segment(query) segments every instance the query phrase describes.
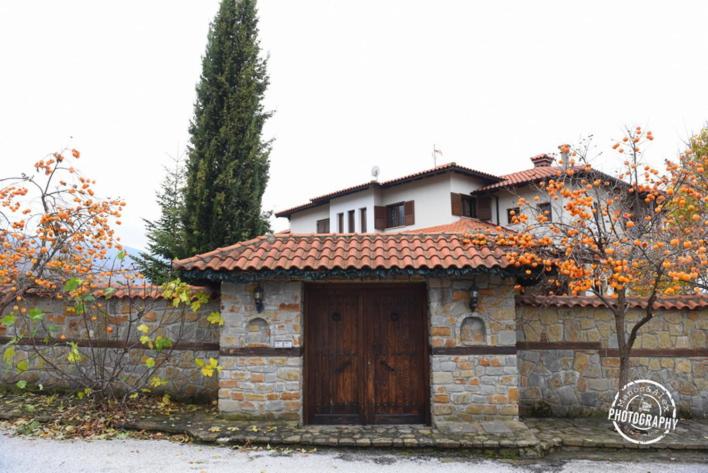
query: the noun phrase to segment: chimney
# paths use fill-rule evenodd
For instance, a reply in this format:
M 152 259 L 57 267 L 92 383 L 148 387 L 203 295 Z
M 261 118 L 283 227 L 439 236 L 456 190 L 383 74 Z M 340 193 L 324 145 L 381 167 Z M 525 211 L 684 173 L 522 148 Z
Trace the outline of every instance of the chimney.
M 561 159 L 561 164 L 563 169 L 566 170 L 568 169 L 570 163 L 569 158 L 570 149 L 570 145 L 566 144 L 563 144 L 558 147 L 560 151 Z
M 542 167 L 548 167 L 553 164 L 554 158 L 544 153 L 545 154 L 540 154 L 530 158 L 533 163 L 535 168 Z

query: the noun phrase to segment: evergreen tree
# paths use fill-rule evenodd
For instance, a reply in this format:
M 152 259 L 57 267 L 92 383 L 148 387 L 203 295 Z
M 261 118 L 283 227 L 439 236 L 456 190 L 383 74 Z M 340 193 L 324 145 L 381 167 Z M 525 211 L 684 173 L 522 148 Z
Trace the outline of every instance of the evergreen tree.
M 147 279 L 156 284 L 161 284 L 169 280 L 173 275 L 171 265 L 171 260 L 184 254 L 182 247 L 184 235 L 182 220 L 184 209 L 184 167 L 181 159 L 173 158 L 173 166 L 165 169 L 166 175 L 156 196 L 161 212 L 160 218 L 155 221 L 145 220 L 148 243 L 146 252 L 142 252 L 135 260 L 138 268 Z
M 255 0 L 222 0 L 219 11 L 210 28 L 195 105 L 194 117 L 190 126 L 191 142 L 187 167 L 187 178 L 183 219 L 185 230 L 185 255 L 200 253 L 254 237 L 269 230 L 267 216 L 261 212 L 262 196 L 268 180 L 270 141 L 264 141 L 261 136 L 263 125 L 271 113 L 264 110 L 262 102 L 269 81 L 266 69 L 266 60 L 262 58 L 258 36 L 258 20 Z

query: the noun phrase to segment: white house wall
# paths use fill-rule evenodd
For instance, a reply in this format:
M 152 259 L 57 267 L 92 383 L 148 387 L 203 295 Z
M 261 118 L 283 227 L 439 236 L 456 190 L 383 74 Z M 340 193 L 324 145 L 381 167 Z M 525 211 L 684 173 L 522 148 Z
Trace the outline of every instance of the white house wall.
M 343 219 L 344 225 L 343 232 L 349 232 L 348 225 L 348 213 L 351 209 L 355 211 L 355 232 L 361 232 L 361 227 L 360 208 L 367 208 L 367 231 L 370 232 L 374 231 L 374 206 L 378 205 L 375 190 L 370 188 L 366 190 L 336 198 L 331 200 L 329 204 L 330 232 L 338 232 L 337 223 L 337 216 L 340 212 L 344 214 Z
M 395 232 L 403 230 L 410 230 L 444 224 L 451 223 L 457 220 L 452 214 L 450 195 L 450 173 L 428 178 L 423 181 L 417 181 L 387 189 L 382 194 L 382 201 L 380 205 L 388 205 L 411 200 L 415 201 L 415 225 L 386 229 L 387 232 Z
M 324 204 L 315 208 L 305 210 L 292 215 L 290 222 L 290 230 L 294 233 L 314 233 L 318 230 L 316 224 L 318 220 L 329 218 L 329 204 Z

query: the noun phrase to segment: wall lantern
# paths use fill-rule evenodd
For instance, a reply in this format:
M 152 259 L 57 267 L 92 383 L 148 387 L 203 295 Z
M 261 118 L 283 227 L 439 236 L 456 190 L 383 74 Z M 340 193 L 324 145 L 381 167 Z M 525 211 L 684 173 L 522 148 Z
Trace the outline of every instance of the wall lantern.
M 253 292 L 255 306 L 258 313 L 262 312 L 264 308 L 264 304 L 263 300 L 264 296 L 264 291 L 262 286 L 259 283 L 254 290 L 254 294 Z
M 474 312 L 476 309 L 478 305 L 479 299 L 479 291 L 475 283 L 473 281 L 473 283 L 469 290 L 470 299 L 469 300 L 469 308 Z

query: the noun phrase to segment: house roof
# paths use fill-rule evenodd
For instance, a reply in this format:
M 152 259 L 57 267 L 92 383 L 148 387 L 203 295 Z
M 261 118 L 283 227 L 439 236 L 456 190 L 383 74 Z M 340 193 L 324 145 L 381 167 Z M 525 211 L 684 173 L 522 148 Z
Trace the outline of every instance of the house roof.
M 571 308 L 581 307 L 586 308 L 600 308 L 605 307 L 602 301 L 598 298 L 594 296 L 555 296 L 533 295 L 524 295 L 522 296 L 517 296 L 517 303 L 534 307 L 548 307 Z M 677 296 L 667 296 L 659 298 L 655 303 L 657 309 L 672 310 L 695 310 L 708 308 L 708 295 L 679 295 Z M 629 298 L 628 303 L 631 309 L 642 309 L 646 307 L 647 299 L 633 298 Z
M 541 181 L 541 180 L 560 176 L 562 172 L 562 168 L 557 166 L 541 166 L 501 176 L 502 180 L 488 185 L 476 190 L 475 193 L 482 193 L 523 184 Z M 580 168 L 575 168 L 579 170 Z
M 564 172 L 563 168 L 558 166 L 544 166 L 542 165 L 529 169 L 508 174 L 501 176 L 502 180 L 482 187 L 474 191 L 473 194 L 485 193 L 511 187 L 539 182 L 546 179 L 555 178 L 561 176 Z M 592 176 L 613 182 L 627 184 L 615 177 L 592 168 L 589 169 L 584 166 L 574 166 L 572 168 L 574 175 L 587 177 Z
M 391 234 L 301 234 L 261 236 L 254 239 L 174 262 L 173 266 L 178 270 L 198 271 L 322 270 L 347 269 L 429 269 L 506 268 L 508 264 L 501 249 L 477 248 L 466 245 L 464 233 L 395 233 Z
M 454 233 L 463 234 L 477 232 L 495 233 L 498 232 L 513 232 L 513 231 L 485 221 L 469 217 L 461 217 L 456 221 L 451 223 L 445 224 L 413 230 L 409 230 L 405 232 L 410 234 L 433 233 Z
M 446 173 L 457 173 L 469 176 L 478 177 L 487 181 L 496 182 L 501 180 L 501 178 L 493 175 L 462 166 L 453 162 L 438 166 L 434 168 L 418 172 L 386 181 L 372 181 L 343 189 L 313 198 L 307 203 L 278 212 L 274 214 L 278 217 L 289 217 L 294 213 L 321 205 L 332 199 L 371 188 L 387 188 L 400 185 L 420 179 Z

